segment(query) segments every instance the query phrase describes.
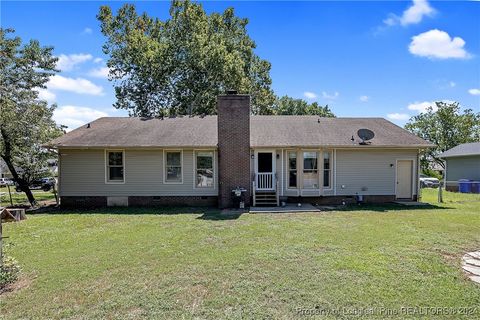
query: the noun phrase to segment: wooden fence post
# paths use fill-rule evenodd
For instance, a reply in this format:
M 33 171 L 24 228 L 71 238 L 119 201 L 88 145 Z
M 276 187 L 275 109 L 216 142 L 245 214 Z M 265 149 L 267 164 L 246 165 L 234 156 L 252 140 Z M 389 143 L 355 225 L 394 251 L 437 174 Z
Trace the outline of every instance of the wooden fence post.
M 2 228 L 2 217 L 3 211 L 0 211 L 0 267 L 3 267 L 3 245 Z
M 13 206 L 13 202 L 11 193 L 10 186 L 11 185 L 7 184 L 7 187 L 9 195 L 10 202 L 11 206 Z

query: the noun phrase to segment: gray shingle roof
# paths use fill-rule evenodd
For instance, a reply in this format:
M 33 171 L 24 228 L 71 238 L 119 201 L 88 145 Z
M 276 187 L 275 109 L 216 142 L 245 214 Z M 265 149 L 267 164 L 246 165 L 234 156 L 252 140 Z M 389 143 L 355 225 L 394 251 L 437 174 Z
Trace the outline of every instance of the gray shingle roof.
M 448 150 L 438 156 L 441 158 L 445 158 L 463 156 L 480 155 L 480 142 L 475 142 L 473 143 L 469 143 L 461 144 Z
M 359 139 L 356 134 L 358 129 L 367 128 L 375 132 L 375 136 L 371 141 L 371 147 L 429 147 L 431 144 L 386 120 L 381 118 L 320 118 L 316 116 L 251 116 L 251 132 L 250 139 L 252 147 L 331 146 L 358 146 Z M 131 117 L 110 117 L 100 118 L 92 122 L 89 128 L 85 125 L 66 134 L 52 141 L 47 145 L 56 147 L 217 147 L 217 116 L 207 116 L 205 117 L 183 117 L 159 119 L 146 119 Z M 350 141 L 352 136 L 356 138 L 354 142 Z

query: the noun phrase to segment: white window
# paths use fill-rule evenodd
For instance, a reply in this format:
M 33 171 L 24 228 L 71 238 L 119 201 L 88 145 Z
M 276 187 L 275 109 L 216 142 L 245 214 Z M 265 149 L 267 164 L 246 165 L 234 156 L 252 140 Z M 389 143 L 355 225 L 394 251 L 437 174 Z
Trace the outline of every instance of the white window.
M 317 156 L 317 152 L 303 152 L 303 189 L 318 189 L 318 171 Z
M 196 154 L 196 170 L 195 174 L 196 176 L 196 180 L 195 184 L 197 188 L 214 188 L 214 151 L 197 151 Z
M 288 154 L 288 188 L 297 188 L 297 153 L 294 151 L 289 151 Z
M 107 182 L 118 183 L 124 183 L 124 151 L 111 151 L 106 151 L 107 155 L 106 156 L 106 174 Z
M 332 173 L 331 166 L 332 166 L 331 159 L 331 152 L 323 152 L 323 187 L 329 189 L 327 188 L 331 188 L 331 171 Z
M 182 151 L 165 151 L 165 182 L 170 183 L 182 183 Z

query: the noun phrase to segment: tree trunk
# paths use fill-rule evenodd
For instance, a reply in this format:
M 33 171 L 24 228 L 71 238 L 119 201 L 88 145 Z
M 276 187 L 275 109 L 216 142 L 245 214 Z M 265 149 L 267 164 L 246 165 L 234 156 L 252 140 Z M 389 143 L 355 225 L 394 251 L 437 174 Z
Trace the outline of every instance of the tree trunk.
M 31 205 L 31 206 L 35 206 L 37 203 L 29 187 L 29 184 L 24 179 L 20 178 L 12 162 L 9 158 L 2 156 L 3 159 L 7 165 L 11 174 L 12 174 L 14 180 L 18 185 L 21 191 L 23 191 L 26 195 L 28 200 Z
M 4 144 L 4 154 L 1 155 L 14 179 L 14 180 L 18 185 L 21 190 L 26 194 L 27 198 L 33 208 L 37 203 L 29 187 L 28 183 L 24 179 L 20 178 L 13 164 L 11 154 L 11 144 L 8 137 L 3 128 L 0 128 L 0 132 L 2 136 Z

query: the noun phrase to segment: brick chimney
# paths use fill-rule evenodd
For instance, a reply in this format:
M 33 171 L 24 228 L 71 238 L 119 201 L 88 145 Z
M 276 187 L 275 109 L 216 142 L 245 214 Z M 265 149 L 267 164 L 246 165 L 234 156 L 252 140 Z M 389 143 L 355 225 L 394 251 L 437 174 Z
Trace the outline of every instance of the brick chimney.
M 222 95 L 218 96 L 217 104 L 218 112 L 218 132 L 219 182 L 219 199 L 218 203 L 220 208 L 228 208 L 233 206 L 232 197 L 232 190 L 238 187 L 244 188 L 248 191 L 245 194 L 245 205 L 250 206 L 251 183 L 250 178 L 250 95 L 239 95 L 234 91 L 228 91 L 228 95 Z

